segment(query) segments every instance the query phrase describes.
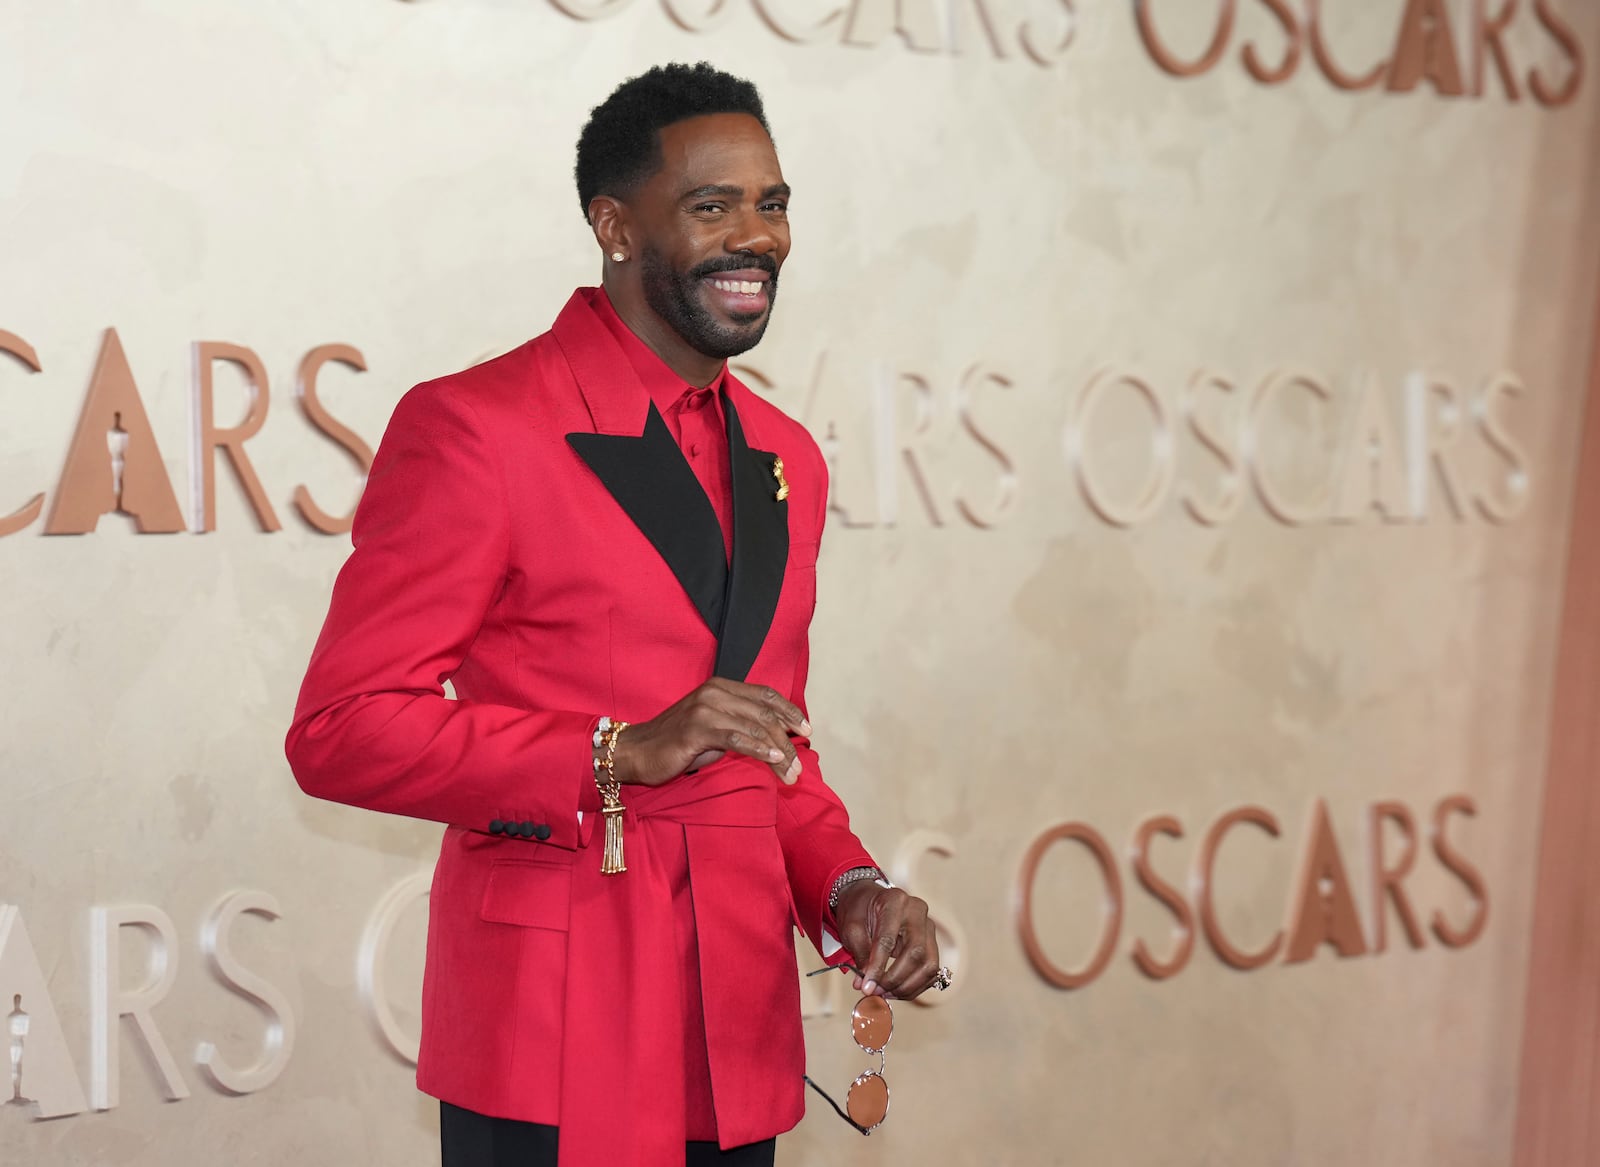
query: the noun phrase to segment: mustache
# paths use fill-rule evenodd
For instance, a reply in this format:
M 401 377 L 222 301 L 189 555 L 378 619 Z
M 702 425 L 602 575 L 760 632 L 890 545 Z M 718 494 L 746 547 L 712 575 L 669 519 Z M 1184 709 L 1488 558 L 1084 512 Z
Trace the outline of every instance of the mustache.
M 688 275 L 693 278 L 702 278 L 724 272 L 740 270 L 762 270 L 775 278 L 778 270 L 776 261 L 770 256 L 751 253 L 742 253 L 706 261 L 690 269 Z

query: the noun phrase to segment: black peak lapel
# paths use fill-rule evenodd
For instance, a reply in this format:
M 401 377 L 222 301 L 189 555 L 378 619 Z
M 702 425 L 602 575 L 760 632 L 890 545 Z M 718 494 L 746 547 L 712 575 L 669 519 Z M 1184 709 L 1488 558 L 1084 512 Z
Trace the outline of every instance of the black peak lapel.
M 714 509 L 652 401 L 641 437 L 583 432 L 567 433 L 567 442 L 588 465 L 669 566 L 713 635 L 720 633 L 724 622 L 728 573 L 722 531 Z
M 715 667 L 716 676 L 743 682 L 757 658 L 770 627 L 783 585 L 789 548 L 788 502 L 775 500 L 778 483 L 773 471 L 776 454 L 749 449 L 730 393 L 724 396 L 733 504 L 733 545 L 726 611 Z

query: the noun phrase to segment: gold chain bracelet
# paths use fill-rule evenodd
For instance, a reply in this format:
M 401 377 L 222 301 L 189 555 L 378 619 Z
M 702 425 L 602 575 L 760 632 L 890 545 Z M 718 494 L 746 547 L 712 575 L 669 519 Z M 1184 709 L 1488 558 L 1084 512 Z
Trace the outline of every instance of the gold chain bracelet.
M 596 734 L 596 747 L 603 747 L 603 756 L 597 756 L 594 761 L 597 788 L 602 800 L 602 812 L 605 822 L 604 843 L 601 868 L 601 874 L 615 874 L 627 871 L 624 856 L 622 817 L 625 808 L 620 799 L 620 783 L 615 774 L 615 751 L 621 734 L 631 724 L 621 720 L 613 722 L 605 718 Z

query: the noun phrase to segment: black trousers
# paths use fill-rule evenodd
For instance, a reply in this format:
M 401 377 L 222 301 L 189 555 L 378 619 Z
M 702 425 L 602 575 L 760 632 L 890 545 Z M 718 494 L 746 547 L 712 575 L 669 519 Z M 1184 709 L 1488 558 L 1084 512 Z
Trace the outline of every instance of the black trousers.
M 442 1167 L 557 1167 L 558 1127 L 485 1116 L 441 1101 L 440 1120 Z M 772 1167 L 775 1156 L 775 1138 L 739 1147 L 723 1152 L 716 1142 L 690 1141 L 685 1146 L 685 1167 Z

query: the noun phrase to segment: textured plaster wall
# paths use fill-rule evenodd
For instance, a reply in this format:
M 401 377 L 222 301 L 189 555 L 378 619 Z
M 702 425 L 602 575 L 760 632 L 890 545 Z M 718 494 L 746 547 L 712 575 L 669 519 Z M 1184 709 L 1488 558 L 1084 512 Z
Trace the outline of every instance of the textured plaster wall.
M 1494 78 L 1481 99 L 1334 90 L 1308 63 L 1275 88 L 1250 80 L 1238 58 L 1250 37 L 1276 56 L 1283 36 L 1265 8 L 1246 6 L 1222 64 L 1186 81 L 1154 66 L 1126 2 L 990 3 L 1004 58 L 967 22 L 963 55 L 915 50 L 971 5 L 904 5 L 910 32 L 850 46 L 843 14 L 806 45 L 778 37 L 745 2 L 709 32 L 688 33 L 648 0 L 584 22 L 541 0 L 286 1 L 0 4 L 0 325 L 35 347 L 43 372 L 0 358 L 0 511 L 53 494 L 104 329 L 117 328 L 183 512 L 192 521 L 191 344 L 215 339 L 252 347 L 270 376 L 269 416 L 248 449 L 284 530 L 266 535 L 221 464 L 215 532 L 144 536 L 113 514 L 92 535 L 44 537 L 44 519 L 0 541 L 0 900 L 21 909 L 83 1087 L 91 1083 L 91 908 L 128 903 L 159 905 L 176 924 L 176 983 L 155 1013 L 191 1096 L 168 1104 L 125 1030 L 117 1108 L 44 1122 L 0 1105 L 0 1160 L 45 1165 L 433 1163 L 435 1119 L 370 1021 L 356 973 L 364 928 L 388 891 L 431 864 L 439 828 L 308 801 L 293 787 L 280 742 L 346 541 L 308 530 L 289 502 L 299 483 L 335 513 L 355 500 L 360 478 L 292 404 L 297 361 L 327 341 L 359 347 L 370 371 L 329 368 L 320 385 L 330 410 L 373 445 L 405 388 L 533 336 L 599 265 L 570 187 L 571 145 L 586 113 L 620 79 L 660 60 L 707 58 L 761 82 L 794 198 L 794 247 L 772 331 L 744 368 L 834 453 L 835 509 L 821 559 L 810 699 L 825 767 L 883 862 L 914 858 L 916 885 L 962 935 L 959 990 L 933 1009 L 902 1007 L 888 1064 L 895 1108 L 884 1131 L 862 1141 L 819 1105 L 780 1149 L 780 1163 L 1369 1164 L 1481 1167 L 1509 1162 L 1537 832 L 1567 515 L 1600 250 L 1593 77 L 1564 108 L 1508 101 Z M 1172 917 L 1136 883 L 1125 853 L 1138 821 L 1166 812 L 1185 832 L 1152 844 L 1153 867 L 1192 896 L 1188 867 L 1211 821 L 1249 803 L 1280 820 L 1280 838 L 1242 827 L 1221 846 L 1212 883 L 1220 928 L 1251 948 L 1285 925 L 1306 816 L 1325 798 L 1371 943 L 1366 806 L 1392 797 L 1427 819 L 1453 793 L 1476 802 L 1447 832 L 1488 888 L 1488 927 L 1466 948 L 1408 947 L 1391 912 L 1387 953 L 1233 971 L 1201 940 L 1181 974 L 1156 983 L 1133 966 L 1133 941 L 1169 952 Z M 1463 518 L 1427 472 L 1427 520 L 1284 523 L 1263 505 L 1254 476 L 1299 505 L 1347 477 L 1360 386 L 1371 376 L 1403 445 L 1406 377 L 1420 370 L 1457 387 L 1455 463 Z M 1027 962 L 1013 914 L 1023 853 L 1042 829 L 1070 819 L 1094 825 L 1117 857 L 1126 911 L 1110 966 L 1081 990 L 1054 989 Z M 241 1065 L 259 1056 L 262 1016 L 206 969 L 199 931 L 212 904 L 239 887 L 270 892 L 282 918 L 246 917 L 232 933 L 239 960 L 282 990 L 298 1022 L 292 1058 L 273 1086 L 238 1098 L 213 1091 L 193 1063 L 204 1039 Z M 1034 887 L 1034 930 L 1052 962 L 1079 969 L 1096 944 L 1105 892 L 1088 853 L 1068 843 L 1045 852 Z M 397 1023 L 414 1031 L 424 913 L 412 902 L 379 962 Z M 1327 36 L 1352 69 L 1393 47 L 1402 2 L 1328 15 Z M 842 1088 L 866 1062 L 810 984 L 808 1033 L 814 1074 Z M 1423 842 L 1409 889 L 1420 916 L 1470 919 L 1471 897 Z M 1506 38 L 1521 74 L 1570 68 L 1528 10 Z M 1173 51 L 1200 55 L 1214 5 L 1156 6 Z M 1190 428 L 1183 393 L 1200 372 L 1223 376 L 1194 399 L 1234 472 Z M 1589 59 L 1600 53 L 1600 11 L 1560 5 Z M 218 423 L 244 416 L 242 380 L 217 373 Z M 1309 373 L 1329 396 L 1292 386 L 1251 407 L 1265 380 Z M 1518 505 L 1511 461 L 1483 433 L 1493 424 L 1513 439 L 1527 497 Z M 1526 390 L 1492 397 L 1486 423 L 1472 403 L 1503 372 Z M 123 937 L 124 984 L 137 985 L 145 938 Z M 1090 503 L 1135 511 L 1153 481 L 1147 514 L 1118 527 Z M 768 4 L 793 26 L 835 5 Z M 1022 28 L 1037 47 L 1073 40 L 1048 67 L 1023 51 Z M 1124 380 L 1089 390 L 1106 367 L 1146 383 L 1156 408 Z M 1184 505 L 1224 505 L 1235 513 L 1207 526 Z M 891 6 L 857 4 L 856 39 Z M 1474 495 L 1521 513 L 1490 523 Z

